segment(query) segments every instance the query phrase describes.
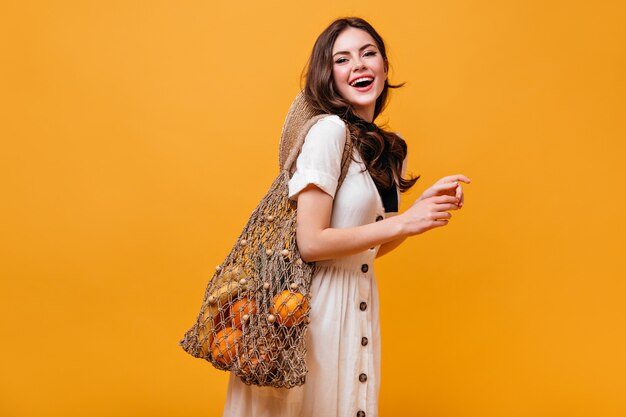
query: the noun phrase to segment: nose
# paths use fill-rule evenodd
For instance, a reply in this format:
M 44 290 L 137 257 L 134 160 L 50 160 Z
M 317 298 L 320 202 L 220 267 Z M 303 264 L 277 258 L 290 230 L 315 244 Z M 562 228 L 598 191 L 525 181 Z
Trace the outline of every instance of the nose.
M 353 70 L 356 71 L 362 69 L 366 68 L 365 67 L 364 63 L 362 62 L 360 58 L 356 58 L 358 59 L 353 60 Z

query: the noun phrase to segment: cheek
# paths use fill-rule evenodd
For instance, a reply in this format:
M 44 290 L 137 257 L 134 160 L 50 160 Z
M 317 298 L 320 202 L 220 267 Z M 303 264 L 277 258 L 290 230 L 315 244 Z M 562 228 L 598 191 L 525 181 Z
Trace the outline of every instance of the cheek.
M 334 68 L 333 71 L 333 81 L 336 87 L 341 88 L 343 88 L 345 83 L 347 82 L 347 78 L 346 71 L 341 69 L 342 68 Z
M 386 77 L 387 70 L 384 61 L 383 62 L 382 60 L 377 63 L 377 69 L 379 73 Z

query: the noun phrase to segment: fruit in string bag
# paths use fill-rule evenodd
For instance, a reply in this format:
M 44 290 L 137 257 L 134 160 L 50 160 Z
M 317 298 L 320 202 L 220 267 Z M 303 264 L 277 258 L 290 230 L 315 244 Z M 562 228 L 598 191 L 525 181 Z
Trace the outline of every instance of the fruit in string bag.
M 254 299 L 243 297 L 233 303 L 230 309 L 230 314 L 233 318 L 233 326 L 236 328 L 241 329 L 244 322 L 248 320 L 251 315 L 256 313 L 256 302 Z
M 245 278 L 237 281 L 228 280 L 221 285 L 215 290 L 211 294 L 208 298 L 209 308 L 213 309 L 217 306 L 222 306 L 226 304 L 240 293 L 248 289 L 248 283 Z
M 285 326 L 290 327 L 302 323 L 308 312 L 309 308 L 307 299 L 302 293 L 286 290 L 284 290 L 273 297 L 272 304 L 270 308 L 270 313 L 275 316 L 276 322 Z
M 229 326 L 219 331 L 216 335 L 213 341 L 211 351 L 212 356 L 215 361 L 220 363 L 225 366 L 230 366 L 236 358 L 237 352 L 237 345 L 241 338 L 242 334 L 241 330 Z
M 214 309 L 206 309 L 203 313 L 202 317 L 198 324 L 198 338 L 200 350 L 200 355 L 205 358 L 209 356 L 210 350 L 213 343 L 215 333 L 223 329 L 223 314 L 216 308 Z

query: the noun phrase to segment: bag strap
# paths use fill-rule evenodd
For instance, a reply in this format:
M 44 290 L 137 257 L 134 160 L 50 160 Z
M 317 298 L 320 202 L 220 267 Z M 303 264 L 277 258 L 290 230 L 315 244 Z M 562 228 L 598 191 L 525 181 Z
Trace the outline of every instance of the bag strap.
M 289 110 L 283 125 L 279 147 L 279 166 L 281 170 L 287 171 L 290 177 L 295 171 L 295 163 L 303 145 L 306 136 L 313 125 L 323 117 L 329 116 L 329 114 L 321 114 L 313 109 L 309 104 L 306 99 L 303 91 L 300 91 L 292 103 Z M 341 172 L 338 182 L 338 189 L 345 178 L 352 157 L 353 147 L 350 132 L 346 124 L 346 138 L 344 146 L 341 164 Z
M 312 117 L 304 124 L 291 146 L 292 146 L 284 164 L 283 169 L 289 172 L 290 176 L 295 170 L 295 162 L 301 150 L 306 137 L 311 127 L 321 119 L 328 116 L 327 114 L 320 114 Z M 341 163 L 341 171 L 337 188 L 341 185 L 347 173 L 350 163 L 352 157 L 353 145 L 350 132 L 346 124 L 345 131 L 345 141 Z

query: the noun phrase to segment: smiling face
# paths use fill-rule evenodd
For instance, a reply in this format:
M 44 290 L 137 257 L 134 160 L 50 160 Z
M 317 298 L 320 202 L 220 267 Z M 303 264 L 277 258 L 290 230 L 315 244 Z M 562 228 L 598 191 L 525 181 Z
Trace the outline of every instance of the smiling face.
M 348 27 L 339 34 L 332 48 L 333 70 L 333 80 L 335 88 L 341 96 L 352 104 L 355 114 L 364 120 L 371 122 L 373 119 L 376 102 L 384 88 L 387 77 L 387 65 L 375 41 L 366 31 L 352 27 Z

